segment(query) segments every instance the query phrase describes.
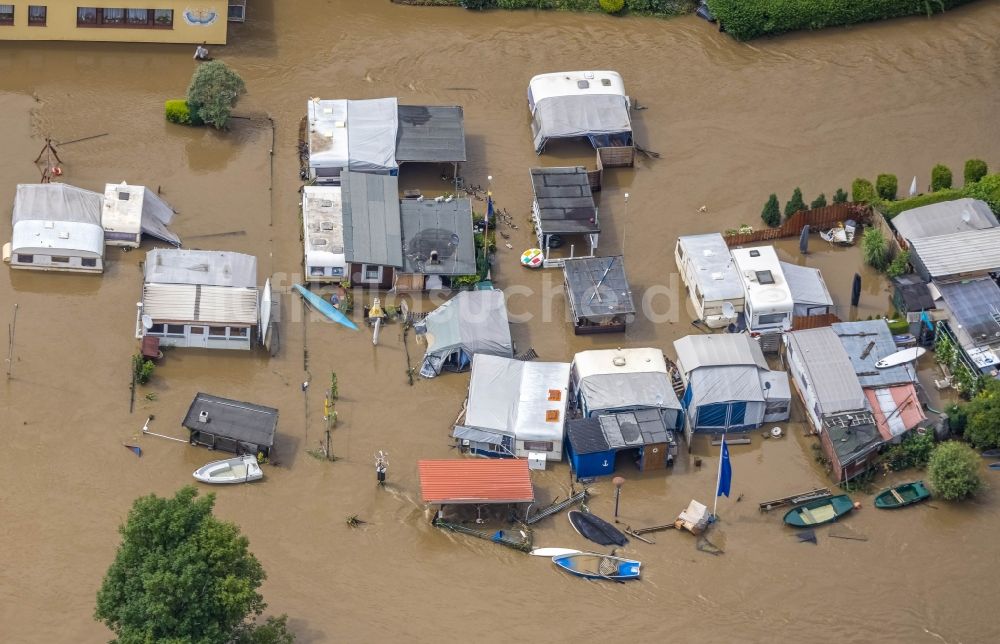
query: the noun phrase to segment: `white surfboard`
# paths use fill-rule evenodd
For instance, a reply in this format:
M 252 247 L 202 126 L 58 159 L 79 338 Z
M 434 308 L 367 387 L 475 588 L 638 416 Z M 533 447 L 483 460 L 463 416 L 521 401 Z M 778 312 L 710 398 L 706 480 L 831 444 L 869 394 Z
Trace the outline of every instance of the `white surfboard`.
M 926 353 L 926 349 L 919 347 L 912 347 L 896 352 L 885 357 L 875 363 L 876 367 L 881 369 L 895 366 L 915 361 Z
M 581 551 L 574 549 L 551 547 L 546 548 L 539 548 L 535 549 L 530 552 L 531 555 L 551 558 L 552 557 L 580 553 Z

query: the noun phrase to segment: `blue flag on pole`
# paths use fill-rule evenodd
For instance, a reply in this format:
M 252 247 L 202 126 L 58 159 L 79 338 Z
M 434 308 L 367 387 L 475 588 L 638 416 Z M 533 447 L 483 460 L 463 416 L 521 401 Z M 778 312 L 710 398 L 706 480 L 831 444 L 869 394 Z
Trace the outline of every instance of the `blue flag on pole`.
M 722 444 L 720 470 L 718 484 L 717 497 L 724 495 L 729 498 L 731 489 L 732 469 L 728 446 L 723 437 Z

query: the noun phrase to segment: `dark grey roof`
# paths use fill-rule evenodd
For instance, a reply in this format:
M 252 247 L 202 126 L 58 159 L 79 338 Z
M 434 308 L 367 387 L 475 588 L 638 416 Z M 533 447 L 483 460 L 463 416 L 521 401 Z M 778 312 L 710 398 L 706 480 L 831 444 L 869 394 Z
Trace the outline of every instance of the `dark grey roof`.
M 830 326 L 839 338 L 849 358 L 862 387 L 882 387 L 910 383 L 916 380 L 915 374 L 908 365 L 901 365 L 880 369 L 875 366 L 876 362 L 898 351 L 891 332 L 883 319 L 835 323 Z
M 343 219 L 345 256 L 347 261 L 398 267 L 403 266 L 399 200 L 398 191 L 398 178 L 394 176 L 361 172 L 353 172 L 345 170 L 341 175 L 343 202 Z
M 649 443 L 668 443 L 667 432 L 661 415 L 657 409 L 642 410 L 599 415 L 598 417 L 606 440 L 610 447 L 617 449 L 625 449 L 639 446 Z
M 992 345 L 1000 341 L 1000 288 L 990 277 L 968 281 L 936 284 L 951 314 L 954 323 L 961 326 L 961 330 L 975 343 Z
M 882 444 L 883 440 L 878 430 L 873 417 L 871 413 L 865 413 L 846 415 L 824 419 L 825 430 L 843 468 L 859 460 Z
M 396 152 L 396 162 L 464 162 L 466 158 L 463 109 L 459 106 L 418 106 L 398 105 Z
M 597 417 L 578 419 L 566 421 L 566 429 L 568 437 L 574 451 L 578 454 L 587 454 L 605 452 L 611 449 L 601 428 L 601 423 Z
M 631 290 L 627 280 L 624 268 L 623 257 L 619 255 L 610 257 L 567 259 L 564 266 L 564 274 L 571 308 L 575 317 L 591 318 L 603 316 L 636 313 Z
M 935 309 L 934 299 L 930 292 L 927 283 L 917 274 L 908 274 L 897 277 L 891 279 L 897 293 L 901 296 L 906 312 L 916 312 Z
M 543 234 L 578 234 L 599 232 L 600 228 L 597 219 L 597 212 L 590 186 L 586 169 L 580 165 L 575 167 L 532 168 L 530 172 L 538 214 Z
M 278 409 L 219 397 L 199 392 L 193 400 L 181 425 L 193 431 L 201 431 L 220 437 L 224 437 L 257 445 L 272 447 L 278 419 Z M 203 423 L 198 419 L 202 410 L 208 413 L 208 422 Z
M 471 203 L 469 199 L 461 198 L 449 202 L 430 200 L 404 200 L 400 206 L 402 217 L 403 272 L 429 275 L 433 274 L 454 276 L 471 275 L 477 273 Z M 431 251 L 437 250 L 439 263 L 430 264 Z

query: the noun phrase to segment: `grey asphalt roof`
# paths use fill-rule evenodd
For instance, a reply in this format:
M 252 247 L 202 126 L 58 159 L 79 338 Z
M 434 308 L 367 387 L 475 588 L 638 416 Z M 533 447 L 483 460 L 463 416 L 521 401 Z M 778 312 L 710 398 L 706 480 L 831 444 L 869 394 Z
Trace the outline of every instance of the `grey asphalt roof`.
M 193 431 L 202 431 L 218 436 L 269 447 L 273 445 L 278 418 L 278 409 L 219 397 L 199 392 L 192 402 L 182 423 L 183 426 Z M 208 413 L 208 422 L 203 423 L 198 420 L 202 410 Z
M 846 427 L 837 425 L 825 427 L 830 440 L 842 466 L 846 467 L 865 455 L 884 441 L 874 422 L 866 422 L 865 423 Z
M 600 227 L 597 221 L 597 212 L 589 182 L 586 169 L 581 166 L 572 167 L 532 168 L 530 172 L 535 200 L 538 206 L 540 222 L 543 234 L 579 234 L 599 232 Z
M 403 200 L 400 206 L 402 219 L 403 259 L 403 272 L 428 275 L 433 274 L 455 276 L 475 274 L 477 271 L 471 201 L 460 197 L 449 202 L 430 200 Z M 430 252 L 438 251 L 439 264 L 430 264 Z
M 343 201 L 343 221 L 345 252 L 346 260 L 353 262 L 399 267 L 403 266 L 398 180 L 396 176 L 346 171 L 341 174 Z
M 936 284 L 954 320 L 973 341 L 978 343 L 993 344 L 1000 340 L 1000 288 L 990 277 L 968 281 Z
M 635 313 L 635 309 L 631 290 L 627 280 L 624 268 L 623 257 L 619 255 L 610 257 L 567 259 L 564 266 L 564 275 L 571 307 L 575 315 L 581 317 L 594 317 Z
M 609 451 L 611 447 L 605 437 L 598 417 L 570 420 L 566 422 L 566 431 L 574 451 L 578 454 L 588 454 Z
M 971 230 L 933 237 L 911 240 L 911 248 L 931 278 L 937 278 L 1000 270 L 1000 252 L 996 252 L 1000 245 L 1000 227 L 980 230 Z
M 466 162 L 466 151 L 463 108 L 459 106 L 423 106 L 399 105 L 395 157 L 398 162 Z
M 867 402 L 852 364 L 837 334 L 829 327 L 789 332 L 785 336 L 808 375 L 820 406 L 820 416 L 867 408 Z
M 901 237 L 910 240 L 947 234 L 968 230 L 976 230 L 996 227 L 1000 224 L 988 205 L 984 201 L 968 198 L 964 198 L 928 205 L 901 212 L 890 221 Z
M 877 361 L 899 350 L 894 341 L 892 334 L 884 320 L 862 320 L 862 321 L 834 323 L 830 326 L 837 335 L 849 358 L 862 387 L 881 387 L 915 382 L 915 375 L 909 367 L 902 365 L 881 369 L 874 366 Z

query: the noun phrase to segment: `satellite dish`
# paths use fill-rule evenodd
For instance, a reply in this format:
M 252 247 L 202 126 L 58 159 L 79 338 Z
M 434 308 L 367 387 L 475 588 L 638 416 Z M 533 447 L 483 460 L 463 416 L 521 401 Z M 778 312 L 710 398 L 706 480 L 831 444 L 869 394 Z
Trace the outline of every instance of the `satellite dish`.
M 147 330 L 151 329 L 153 322 L 151 316 L 147 314 L 143 314 L 141 317 L 141 321 L 144 329 Z
M 728 318 L 735 318 L 736 314 L 735 308 L 731 302 L 725 301 L 722 305 L 722 311 L 723 317 Z

